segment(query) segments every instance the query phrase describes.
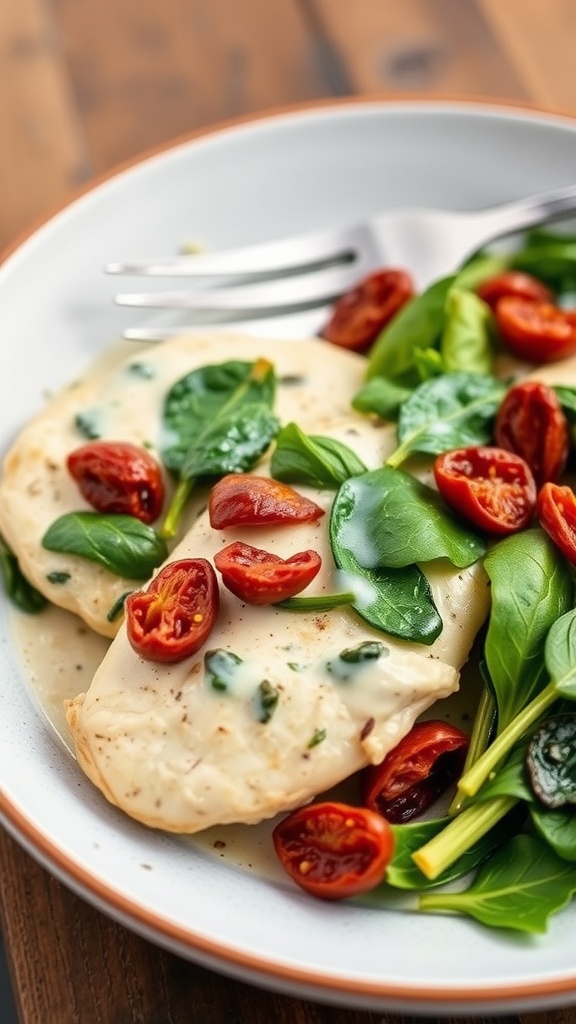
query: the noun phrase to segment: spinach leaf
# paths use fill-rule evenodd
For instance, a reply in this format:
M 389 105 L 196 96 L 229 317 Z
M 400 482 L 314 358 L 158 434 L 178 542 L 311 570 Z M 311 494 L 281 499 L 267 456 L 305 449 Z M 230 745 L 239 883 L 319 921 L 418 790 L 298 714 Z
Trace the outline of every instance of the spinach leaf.
M 534 933 L 545 933 L 550 916 L 567 905 L 576 891 L 576 866 L 559 858 L 541 839 L 518 834 L 486 862 L 469 888 L 459 893 L 436 892 L 423 894 L 419 901 L 419 909 L 426 911 L 447 910 L 467 914 L 485 925 Z
M 477 803 L 501 797 L 513 797 L 531 805 L 534 801 L 534 795 L 529 783 L 527 776 L 525 764 L 527 746 L 527 742 L 522 742 L 513 749 L 504 764 L 499 766 L 498 771 L 492 774 L 483 785 L 474 798 Z
M 570 611 L 560 617 L 551 627 L 545 642 L 545 656 L 546 666 L 551 677 L 557 695 L 572 700 L 576 700 L 576 611 Z
M 459 568 L 470 565 L 484 555 L 486 548 L 485 542 L 459 522 L 449 511 L 436 491 L 401 470 L 384 467 L 349 479 L 340 488 L 332 507 L 331 527 L 340 544 L 353 551 L 358 562 L 365 569 L 388 567 L 396 568 L 440 558 L 447 558 Z
M 174 537 L 178 531 L 181 514 L 194 485 L 195 478 L 200 475 L 218 475 L 252 467 L 268 445 L 279 428 L 279 423 L 270 411 L 275 395 L 276 379 L 273 364 L 262 358 L 253 362 L 231 361 L 199 368 L 177 382 L 166 396 L 163 411 L 163 426 L 165 441 L 162 451 L 163 463 L 180 478 L 164 520 L 162 532 L 165 537 Z
M 76 555 L 102 565 L 112 573 L 132 579 L 143 580 L 149 578 L 155 568 L 164 561 L 168 553 L 165 541 L 149 526 L 132 516 L 117 514 L 106 515 L 95 512 L 81 511 L 62 515 L 52 523 L 42 538 L 42 546 L 48 550 Z
M 355 452 L 340 441 L 318 435 L 306 435 L 295 422 L 291 422 L 284 427 L 277 436 L 275 448 L 271 460 L 271 476 L 285 482 L 295 482 L 319 488 L 335 489 L 351 476 L 365 472 L 366 468 Z
M 471 257 L 458 272 L 453 287 L 471 291 L 475 290 L 486 280 L 501 273 L 509 268 L 512 256 L 510 254 L 498 253 L 482 250 Z
M 507 537 L 492 548 L 485 560 L 485 567 L 491 582 L 492 604 L 485 644 L 485 659 L 496 697 L 498 716 L 498 732 L 502 731 L 524 706 L 528 704 L 546 681 L 547 675 L 544 652 L 547 635 L 556 620 L 572 607 L 573 583 L 568 565 L 543 530 L 535 528 Z M 550 660 L 562 661 L 560 650 L 550 648 Z M 572 663 L 576 674 L 576 658 Z
M 492 367 L 491 333 L 493 318 L 489 306 L 472 291 L 453 287 L 448 294 L 446 304 L 446 319 L 440 343 L 440 353 L 444 366 L 445 372 L 468 372 L 490 374 Z
M 414 362 L 420 380 L 423 381 L 443 374 L 446 370 L 443 359 L 439 351 L 434 348 L 429 347 L 425 349 L 414 349 Z
M 398 434 L 399 446 L 387 461 L 389 466 L 397 466 L 410 455 L 417 452 L 437 455 L 452 448 L 485 444 L 491 440 L 495 414 L 506 391 L 506 384 L 489 375 L 463 372 L 446 374 L 424 382 L 417 387 L 401 408 L 398 423 Z
M 569 811 L 551 810 L 536 802 L 530 808 L 531 821 L 540 837 L 551 847 L 558 856 L 567 861 L 576 862 L 576 816 L 573 809 Z
M 187 481 L 200 476 L 216 476 L 231 473 L 246 472 L 251 468 L 267 448 L 278 431 L 280 424 L 278 419 L 264 403 L 250 403 L 221 415 L 212 423 L 206 426 L 190 445 L 183 460 L 180 470 L 181 479 Z
M 414 364 L 414 349 L 436 348 L 444 323 L 446 296 L 456 277 L 450 276 L 433 283 L 430 287 L 407 303 L 384 329 L 376 340 L 370 351 L 368 359 L 367 375 L 368 379 L 380 376 L 386 377 L 402 385 L 414 385 L 418 379 Z
M 391 826 L 394 838 L 394 854 L 386 873 L 386 883 L 395 888 L 413 890 L 422 890 L 446 884 L 469 873 L 485 860 L 517 831 L 518 818 L 512 813 L 506 817 L 472 845 L 435 879 L 429 879 L 421 872 L 412 859 L 412 854 L 433 837 L 441 832 L 450 819 L 443 817 L 405 824 Z
M 350 527 L 349 518 L 355 511 L 343 497 L 337 495 L 331 511 L 330 526 L 330 537 L 333 556 L 338 568 L 344 571 L 348 588 L 357 595 L 353 607 L 361 617 L 380 630 L 405 639 L 425 644 L 431 644 L 441 632 L 443 624 L 435 605 L 429 584 L 421 570 L 414 565 L 397 568 L 366 568 L 361 564 L 364 541 L 362 534 L 356 535 Z
M 524 248 L 539 246 L 547 246 L 551 244 L 576 244 L 576 234 L 564 230 L 557 227 L 541 225 L 531 228 L 525 233 L 524 244 Z M 517 252 L 522 252 L 522 249 L 518 249 Z
M 273 365 L 264 359 L 253 362 L 231 360 L 220 364 L 213 364 L 198 368 L 176 382 L 166 395 L 162 413 L 164 440 L 162 459 L 166 467 L 175 474 L 179 472 L 189 449 L 201 431 L 224 412 L 245 403 L 262 402 L 272 408 L 275 396 L 276 380 Z
M 36 614 L 46 606 L 47 600 L 26 578 L 20 569 L 17 559 L 3 538 L 0 535 L 0 570 L 2 574 L 5 591 L 8 597 L 14 605 L 22 611 L 29 614 Z
M 565 290 L 565 282 L 567 278 L 573 280 L 576 273 L 576 241 L 572 236 L 563 241 L 559 236 L 555 239 L 543 240 L 535 243 L 533 238 L 531 243 L 514 255 L 512 262 L 514 268 L 530 273 L 549 284 L 555 290 L 561 292 Z
M 381 631 L 408 641 L 431 645 L 442 632 L 443 624 L 435 605 L 429 583 L 423 573 L 415 565 L 397 569 L 363 569 L 356 560 L 353 553 L 341 546 L 333 545 L 335 560 L 339 568 L 346 572 L 349 586 L 353 587 L 356 596 L 352 606 L 360 617 Z
M 364 414 L 374 413 L 384 420 L 396 420 L 401 406 L 411 393 L 412 389 L 398 384 L 388 378 L 380 376 L 367 380 L 351 401 L 352 406 L 355 410 Z
M 475 796 L 497 766 L 502 762 L 512 748 L 543 718 L 558 699 L 576 700 L 576 609 L 571 609 L 563 614 L 551 625 L 545 638 L 543 651 L 544 669 L 540 667 L 538 657 L 535 661 L 534 671 L 537 675 L 535 687 L 533 679 L 527 678 L 528 691 L 537 693 L 527 702 L 521 689 L 516 695 L 519 709 L 504 728 L 500 730 L 492 743 L 473 765 L 463 774 L 458 782 L 458 790 L 469 798 Z M 562 594 L 563 586 L 557 579 L 551 580 L 552 597 L 543 593 L 544 616 L 549 615 L 556 601 L 562 604 L 566 596 Z M 542 647 L 542 622 L 532 612 L 528 618 L 529 644 L 537 650 Z M 504 680 L 506 675 L 504 663 L 505 655 L 498 656 L 495 649 L 494 660 Z M 502 642 L 508 643 L 516 634 L 503 631 Z M 542 688 L 542 677 L 546 671 L 551 680 Z M 514 650 L 513 661 L 518 662 L 518 651 Z M 514 672 L 512 676 L 513 682 L 520 673 Z M 518 598 L 521 604 L 521 590 Z M 563 566 L 564 573 L 569 571 Z

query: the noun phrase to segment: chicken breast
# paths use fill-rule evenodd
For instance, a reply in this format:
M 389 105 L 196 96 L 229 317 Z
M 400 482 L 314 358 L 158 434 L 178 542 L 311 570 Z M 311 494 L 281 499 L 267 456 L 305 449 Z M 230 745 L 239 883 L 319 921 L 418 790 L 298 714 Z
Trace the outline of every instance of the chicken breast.
M 235 334 L 187 335 L 148 349 L 90 374 L 54 398 L 22 431 L 5 458 L 0 487 L 0 532 L 13 550 L 27 579 L 51 602 L 80 616 L 92 629 L 105 636 L 114 637 L 121 620 L 107 618 L 124 594 L 135 587 L 134 581 L 118 576 L 96 563 L 74 555 L 47 551 L 41 541 L 48 527 L 62 514 L 90 508 L 65 466 L 68 453 L 85 443 L 90 432 L 102 439 L 132 442 L 157 455 L 161 444 L 161 410 L 166 393 L 175 382 L 195 368 L 232 359 L 251 361 L 263 356 L 274 362 L 279 380 L 275 410 L 281 421 L 295 420 L 304 428 L 323 417 L 347 413 L 351 398 L 361 383 L 365 365 L 362 357 L 331 346 L 317 340 L 297 342 L 259 339 Z M 191 505 L 190 516 L 194 516 L 205 496 Z M 166 479 L 168 493 L 172 484 Z
M 81 767 L 109 801 L 146 826 L 189 834 L 213 825 L 236 822 L 254 823 L 305 803 L 369 763 L 379 763 L 430 705 L 454 692 L 474 638 L 488 611 L 488 581 L 480 564 L 458 571 L 443 561 L 431 564 L 428 574 L 444 627 L 431 647 L 397 641 L 370 626 L 349 609 L 338 608 L 322 613 L 296 613 L 272 607 L 247 606 L 223 588 L 217 625 L 202 650 L 179 664 L 168 666 L 143 660 L 131 648 L 123 625 L 87 691 L 68 704 L 67 717 Z M 294 527 L 212 530 L 206 512 L 195 522 L 171 558 L 209 557 L 233 540 L 242 540 L 285 557 L 312 547 L 322 555 L 323 568 L 306 593 L 334 592 L 339 587 L 333 571 L 327 517 Z M 353 416 L 315 431 L 351 443 L 369 469 L 381 465 L 394 442 L 390 431 Z M 340 654 L 374 639 L 382 645 L 378 658 L 352 664 Z M 328 511 L 333 493 L 297 488 Z M 272 715 L 263 715 L 262 684 L 278 696 Z M 215 663 L 218 667 L 218 687 L 213 686 Z

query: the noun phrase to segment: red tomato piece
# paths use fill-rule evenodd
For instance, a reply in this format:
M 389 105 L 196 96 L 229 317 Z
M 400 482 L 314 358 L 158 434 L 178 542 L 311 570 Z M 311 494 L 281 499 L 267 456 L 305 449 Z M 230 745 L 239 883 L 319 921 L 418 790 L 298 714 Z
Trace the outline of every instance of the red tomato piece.
M 369 766 L 362 774 L 363 797 L 367 806 L 382 815 L 391 823 L 403 823 L 421 814 L 460 777 L 469 745 L 469 737 L 459 729 L 442 721 L 417 722 L 411 730 L 386 756 L 380 765 Z
M 439 455 L 434 462 L 434 476 L 438 490 L 448 505 L 470 522 L 486 532 L 497 535 L 504 535 L 518 531 L 529 524 L 535 511 L 537 491 L 535 482 L 529 466 L 520 456 L 496 447 L 479 446 L 452 450 Z
M 287 484 L 265 477 L 248 474 L 228 474 L 217 482 L 212 489 L 209 501 L 209 515 L 211 526 L 218 529 L 234 526 L 254 526 L 290 524 L 314 521 L 324 515 L 324 510 L 314 502 L 304 496 Z
M 214 556 L 214 563 L 222 575 L 222 582 L 236 596 L 248 604 L 264 605 L 277 603 L 294 596 L 304 590 L 319 572 L 321 565 L 321 558 L 314 550 L 307 550 L 284 559 L 274 554 L 241 542 L 234 542 L 223 549 Z
M 215 623 L 219 607 L 219 594 L 217 577 L 211 564 L 204 558 L 180 560 L 167 564 L 154 578 L 146 590 L 135 592 L 128 596 L 125 604 L 128 639 L 134 650 L 145 659 L 162 663 L 176 663 L 195 653 L 207 639 Z
M 94 441 L 79 447 L 69 454 L 67 461 L 68 470 L 77 483 L 84 498 L 99 512 L 132 515 L 147 524 L 153 523 L 159 517 L 164 501 L 164 486 L 161 468 L 156 460 L 146 450 L 128 442 Z
M 570 487 L 548 482 L 541 489 L 538 496 L 537 512 L 541 525 L 570 564 L 576 565 L 576 496 Z
M 566 357 L 576 351 L 576 319 L 573 313 L 561 309 L 551 303 L 541 303 L 513 296 L 505 296 L 496 305 L 495 315 L 498 328 L 507 347 L 515 355 L 521 359 L 538 364 L 553 362 Z
M 388 823 L 378 814 L 370 810 L 334 802 L 324 802 L 300 808 L 281 821 L 275 828 L 272 835 L 275 850 L 285 871 L 300 887 L 315 896 L 327 900 L 338 900 L 368 891 L 381 883 L 393 853 L 393 833 Z
M 367 276 L 355 287 L 345 294 L 335 303 L 330 318 L 320 333 L 323 338 L 336 345 L 359 352 L 367 349 L 390 320 L 414 294 L 414 286 L 411 276 L 404 270 L 390 268 L 377 271 Z
M 554 390 L 546 384 L 535 381 L 525 381 L 510 388 L 501 405 L 496 418 L 495 437 L 498 446 L 521 456 L 528 463 L 538 487 L 547 481 L 556 480 L 565 468 L 569 452 L 570 442 L 569 425 Z
M 477 294 L 494 310 L 499 300 L 505 296 L 512 296 L 542 303 L 554 303 L 554 297 L 553 292 L 537 278 L 525 272 L 512 270 L 503 272 L 484 281 L 477 289 Z

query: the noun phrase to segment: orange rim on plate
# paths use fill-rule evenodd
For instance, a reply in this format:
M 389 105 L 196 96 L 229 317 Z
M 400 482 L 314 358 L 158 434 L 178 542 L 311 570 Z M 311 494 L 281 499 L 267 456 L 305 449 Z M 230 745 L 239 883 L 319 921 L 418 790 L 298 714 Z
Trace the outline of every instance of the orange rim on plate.
M 473 1006 L 489 1011 L 493 1007 L 537 1009 L 576 1003 L 576 963 L 573 973 L 554 980 L 481 985 L 446 988 L 340 978 L 282 963 L 267 963 L 236 948 L 225 946 L 190 928 L 178 925 L 143 907 L 93 875 L 65 853 L 29 821 L 4 793 L 0 792 L 0 816 L 11 835 L 44 867 L 81 896 L 125 926 L 137 931 L 150 941 L 164 945 L 180 955 L 204 961 L 206 965 L 255 982 L 266 982 L 293 995 L 320 997 L 325 994 L 333 1003 L 335 995 L 347 996 L 347 1005 L 353 1005 L 353 997 L 369 1006 L 405 1009 L 421 1005 L 428 1009 L 441 1007 L 469 1009 Z M 576 127 L 576 119 L 565 112 L 513 100 L 466 96 L 426 96 L 402 93 L 394 96 L 366 95 L 324 99 L 286 106 L 239 117 L 187 133 L 124 161 L 86 183 L 19 234 L 0 254 L 0 266 L 42 227 L 64 210 L 112 178 L 146 161 L 197 140 L 218 135 L 258 121 L 276 120 L 325 109 L 372 105 L 454 107 L 548 118 Z

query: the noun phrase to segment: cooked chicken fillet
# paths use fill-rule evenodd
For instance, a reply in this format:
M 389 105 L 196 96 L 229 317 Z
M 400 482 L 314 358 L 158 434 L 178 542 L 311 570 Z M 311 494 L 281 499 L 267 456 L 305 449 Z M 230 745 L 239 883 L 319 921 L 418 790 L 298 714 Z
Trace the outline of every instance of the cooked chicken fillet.
M 488 608 L 488 581 L 480 564 L 459 571 L 443 561 L 430 564 L 428 575 L 444 625 L 441 635 L 431 647 L 397 641 L 371 627 L 350 610 L 339 608 L 323 613 L 296 613 L 270 607 L 246 606 L 222 587 L 222 603 L 217 625 L 202 651 L 171 667 L 143 660 L 132 650 L 123 625 L 86 692 L 68 704 L 67 716 L 81 767 L 109 801 L 148 826 L 186 833 L 229 822 L 253 823 L 303 804 L 369 763 L 377 763 L 405 735 L 421 712 L 458 689 L 459 673 Z M 170 558 L 211 557 L 226 544 L 238 539 L 286 557 L 312 547 L 323 556 L 323 569 L 306 593 L 333 592 L 339 586 L 332 569 L 327 514 L 315 523 L 288 527 L 214 530 L 203 513 Z M 370 469 L 382 464 L 393 443 L 389 431 L 353 417 L 317 431 L 350 443 Z M 340 659 L 339 654 L 368 640 L 379 640 L 384 647 L 378 659 L 354 665 Z M 261 682 L 279 693 L 271 719 L 262 722 Z M 219 651 L 220 687 L 215 689 L 205 663 L 206 651 Z M 334 495 L 298 487 L 327 510 Z
M 157 454 L 161 441 L 161 408 L 168 389 L 188 372 L 205 365 L 233 359 L 252 361 L 263 356 L 274 362 L 279 380 L 275 410 L 283 423 L 294 418 L 304 429 L 322 417 L 344 415 L 349 409 L 350 399 L 361 383 L 365 365 L 363 358 L 319 341 L 296 342 L 258 339 L 242 335 L 188 335 L 137 353 L 107 370 L 90 374 L 55 398 L 22 430 L 5 459 L 0 486 L 0 530 L 30 582 L 53 603 L 80 616 L 93 630 L 110 637 L 116 633 L 120 620 L 109 621 L 108 616 L 123 594 L 135 587 L 134 581 L 115 575 L 95 563 L 73 555 L 46 551 L 41 540 L 49 526 L 62 514 L 90 508 L 65 466 L 68 453 L 86 442 L 86 435 L 78 427 L 78 418 L 102 439 L 131 441 Z

